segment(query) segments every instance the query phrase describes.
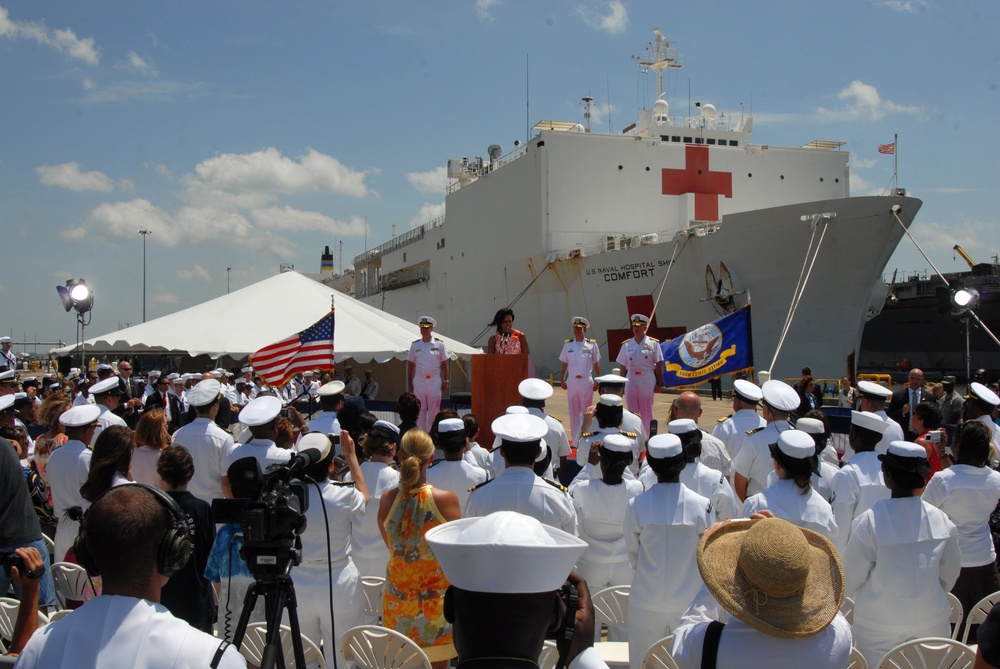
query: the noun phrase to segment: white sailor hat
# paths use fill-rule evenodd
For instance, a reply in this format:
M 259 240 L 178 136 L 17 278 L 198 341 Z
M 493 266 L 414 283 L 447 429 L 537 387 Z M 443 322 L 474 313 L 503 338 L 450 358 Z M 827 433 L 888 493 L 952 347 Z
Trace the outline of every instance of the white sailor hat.
M 878 415 L 872 412 L 856 411 L 852 411 L 851 418 L 852 425 L 884 434 L 888 426 L 887 422 Z
M 302 372 L 303 376 L 304 377 L 312 376 L 316 373 L 312 370 L 306 370 Z M 230 376 L 235 376 L 231 374 Z
M 621 434 L 612 433 L 603 436 L 601 440 L 605 449 L 615 452 L 632 452 L 632 440 Z
M 647 456 L 660 459 L 676 457 L 680 455 L 684 452 L 681 440 L 676 434 L 665 433 L 653 436 L 648 440 L 647 447 Z
M 599 404 L 607 406 L 618 407 L 623 406 L 623 400 L 621 396 L 607 393 L 599 395 Z
M 531 413 L 528 408 L 521 405 L 512 405 L 507 407 L 505 411 L 505 415 L 527 415 Z
M 805 417 L 799 419 L 796 423 L 796 429 L 811 434 L 821 435 L 825 434 L 825 427 L 822 421 L 818 419 Z
M 495 419 L 491 424 L 492 432 L 504 441 L 522 443 L 540 440 L 548 432 L 548 427 L 543 419 L 530 414 L 506 414 Z
M 330 396 L 343 393 L 346 387 L 343 381 L 335 380 L 327 383 L 321 386 L 318 391 L 318 396 Z
M 538 401 L 543 401 L 552 396 L 554 391 L 551 384 L 541 379 L 535 378 L 529 378 L 521 381 L 518 385 L 518 391 L 520 395 L 526 399 Z
M 157 377 L 161 376 L 161 371 L 159 370 L 151 370 L 148 375 L 149 378 Z
M 890 442 L 885 454 L 879 454 L 878 458 L 883 465 L 891 469 L 917 474 L 923 479 L 930 475 L 931 469 L 924 447 L 914 443 L 900 440 Z
M 215 369 L 210 372 L 210 375 L 214 378 L 218 379 L 221 378 L 225 375 L 225 371 L 220 369 Z
M 541 462 L 545 457 L 549 450 L 546 442 L 543 437 L 540 441 L 540 446 L 538 454 L 535 459 L 535 462 Z
M 118 388 L 119 382 L 118 377 L 113 376 L 96 383 L 89 388 L 89 393 L 92 395 L 96 395 L 104 393 L 108 393 Z
M 892 395 L 892 391 L 879 384 L 869 381 L 863 380 L 858 382 L 858 389 L 860 394 L 871 399 L 882 400 L 889 399 Z
M 668 432 L 671 434 L 680 435 L 699 430 L 697 423 L 692 419 L 676 419 L 668 423 Z
M 437 429 L 439 434 L 461 431 L 465 432 L 465 425 L 463 420 L 459 418 L 450 418 L 439 421 Z
M 769 380 L 763 384 L 761 389 L 764 402 L 774 410 L 784 412 L 790 412 L 796 410 L 801 402 L 796 390 L 784 382 L 777 380 Z
M 644 325 L 648 325 L 650 321 L 649 317 L 641 313 L 631 314 L 631 325 L 636 326 Z
M 85 387 L 88 383 L 88 379 L 82 377 L 76 380 L 76 384 L 77 388 Z
M 582 327 L 587 330 L 590 326 L 590 322 L 585 318 L 581 316 L 576 316 L 571 319 L 571 325 L 574 327 Z
M 240 385 L 244 385 L 248 384 L 246 379 L 241 377 L 241 378 L 235 380 L 235 385 L 239 386 Z
M 97 366 L 97 371 L 109 371 L 113 369 L 113 368 L 110 364 L 104 363 L 102 363 Z
M 48 386 L 50 390 L 56 390 L 60 388 L 61 384 L 57 382 L 53 383 L 52 383 Z
M 180 374 L 175 372 L 167 375 L 168 380 L 172 380 L 170 381 L 176 380 L 180 378 Z
M 0 383 L 15 383 L 17 374 L 16 370 L 7 370 L 0 373 Z
M 96 423 L 101 413 L 101 408 L 93 404 L 82 404 L 71 408 L 61 414 L 58 421 L 65 426 L 70 428 L 88 426 Z
M 971 395 L 984 402 L 993 406 L 997 406 L 1000 405 L 1000 397 L 985 385 L 978 382 L 972 382 L 969 387 L 970 393 Z
M 887 453 L 900 457 L 918 458 L 919 457 L 926 458 L 927 453 L 925 448 L 915 443 L 899 440 L 890 442 L 887 449 Z
M 12 341 L 11 337 L 9 336 L 0 336 L 0 344 L 5 343 L 11 343 Z
M 177 375 L 169 379 L 170 380 L 172 384 L 183 384 L 185 383 L 185 379 L 183 376 Z
M 79 377 L 81 375 L 80 374 L 79 370 L 71 370 L 69 374 L 66 375 L 65 380 L 67 381 L 71 381 Z
M 812 457 L 816 454 L 816 446 L 812 437 L 803 431 L 796 429 L 782 431 L 779 436 L 777 444 L 777 448 L 785 455 L 791 458 L 798 459 L 806 459 Z
M 587 546 L 586 542 L 560 529 L 543 524 L 536 519 L 513 511 L 499 511 L 483 517 L 464 518 L 442 524 L 428 531 L 424 537 L 449 582 L 462 590 L 505 594 L 554 592 L 560 588 Z M 511 569 L 510 565 L 531 565 L 530 569 Z
M 382 420 L 378 420 L 374 424 L 369 433 L 374 435 L 381 436 L 394 442 L 394 443 L 398 443 L 400 436 L 400 430 L 396 425 L 390 422 Z
M 763 394 L 761 388 L 752 382 L 742 379 L 738 379 L 734 381 L 734 391 L 743 401 L 751 403 L 757 403 L 763 398 Z
M 595 381 L 600 385 L 618 385 L 625 386 L 627 383 L 627 378 L 618 374 L 611 373 L 613 374 L 606 374 L 596 378 Z
M 248 365 L 241 368 L 241 372 L 244 373 L 249 373 L 253 371 L 253 367 Z
M 0 397 L 0 413 L 8 410 L 12 410 L 15 402 L 16 396 L 15 394 L 10 394 Z
M 264 396 L 256 398 L 248 403 L 239 413 L 239 421 L 249 426 L 258 426 L 265 425 L 276 419 L 282 407 L 282 401 L 276 397 L 272 396 Z
M 221 384 L 216 379 L 207 379 L 202 381 L 190 388 L 187 394 L 187 400 L 189 405 L 196 407 L 208 405 L 218 397 L 221 391 Z
M 418 325 L 422 328 L 432 328 L 436 326 L 436 321 L 433 317 L 427 316 L 421 316 L 418 321 Z

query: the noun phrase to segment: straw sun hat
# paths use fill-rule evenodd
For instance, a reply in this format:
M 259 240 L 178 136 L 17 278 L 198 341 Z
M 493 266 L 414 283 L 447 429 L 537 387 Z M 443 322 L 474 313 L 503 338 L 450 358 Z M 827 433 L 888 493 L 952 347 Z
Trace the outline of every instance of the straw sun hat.
M 768 518 L 757 520 L 728 522 L 705 534 L 698 547 L 697 561 L 704 582 L 721 606 L 730 614 L 759 632 L 779 638 L 803 638 L 818 633 L 832 621 L 838 611 L 844 595 L 844 579 L 840 559 L 832 543 L 817 532 L 799 528 L 784 520 Z

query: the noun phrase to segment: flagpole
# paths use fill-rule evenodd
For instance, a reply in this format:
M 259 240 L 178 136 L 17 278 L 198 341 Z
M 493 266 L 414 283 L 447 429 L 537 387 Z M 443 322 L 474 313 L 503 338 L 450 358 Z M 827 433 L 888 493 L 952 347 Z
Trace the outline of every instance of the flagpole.
M 894 154 L 894 188 L 898 189 L 898 133 L 894 133 L 893 156 Z

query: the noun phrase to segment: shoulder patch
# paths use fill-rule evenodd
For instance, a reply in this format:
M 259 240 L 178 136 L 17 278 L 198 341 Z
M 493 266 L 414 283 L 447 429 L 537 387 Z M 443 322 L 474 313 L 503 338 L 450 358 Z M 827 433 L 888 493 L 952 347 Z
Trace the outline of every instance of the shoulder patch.
M 439 337 L 434 337 L 434 340 L 443 343 L 443 338 Z
M 417 344 L 419 342 L 423 340 L 419 339 L 417 340 L 413 340 L 415 341 L 411 342 L 411 346 L 413 344 Z
M 488 484 L 492 481 L 496 479 L 490 478 L 483 482 L 472 487 L 468 488 L 467 492 L 472 492 Z
M 585 340 L 588 341 L 590 343 L 597 343 L 597 340 L 595 339 L 589 339 Z
M 542 480 L 548 484 L 556 488 L 565 493 L 569 492 L 567 488 L 559 483 L 546 478 L 542 477 Z
M 718 419 L 717 423 L 723 423 L 730 419 L 732 417 L 732 413 L 728 415 Z
M 564 343 L 570 343 L 574 340 L 570 339 L 566 339 L 565 338 Z
M 752 435 L 760 431 L 765 429 L 766 425 L 765 427 L 761 427 L 749 430 L 746 433 L 747 436 Z
M 654 342 L 659 342 L 659 339 L 658 339 L 654 337 L 649 337 L 647 338 Z
M 599 433 L 595 432 L 587 432 L 589 433 L 585 433 L 581 434 L 581 438 L 584 438 L 596 436 Z
M 356 486 L 354 481 L 332 481 L 333 485 L 345 487 L 347 486 L 352 487 Z
M 626 431 L 620 431 L 620 434 L 627 437 L 634 439 L 638 438 L 638 433 L 634 432 Z
M 628 343 L 629 340 L 632 339 L 631 337 L 624 340 L 621 342 L 622 344 L 623 345 L 627 343 Z

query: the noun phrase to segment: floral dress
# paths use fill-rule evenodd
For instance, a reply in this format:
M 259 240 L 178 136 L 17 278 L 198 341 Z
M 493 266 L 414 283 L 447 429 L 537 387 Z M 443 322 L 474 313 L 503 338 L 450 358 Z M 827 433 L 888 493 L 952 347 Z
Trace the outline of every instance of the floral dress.
M 422 648 L 432 662 L 456 657 L 450 625 L 445 621 L 443 610 L 444 594 L 449 584 L 440 566 L 423 537 L 426 532 L 446 521 L 434 503 L 432 486 L 424 485 L 408 498 L 398 494 L 383 525 L 391 544 L 383 602 L 384 625 L 408 636 Z
M 497 354 L 519 355 L 523 353 L 521 345 L 521 332 L 513 329 L 511 333 L 497 333 L 493 335 L 495 342 L 495 350 Z

